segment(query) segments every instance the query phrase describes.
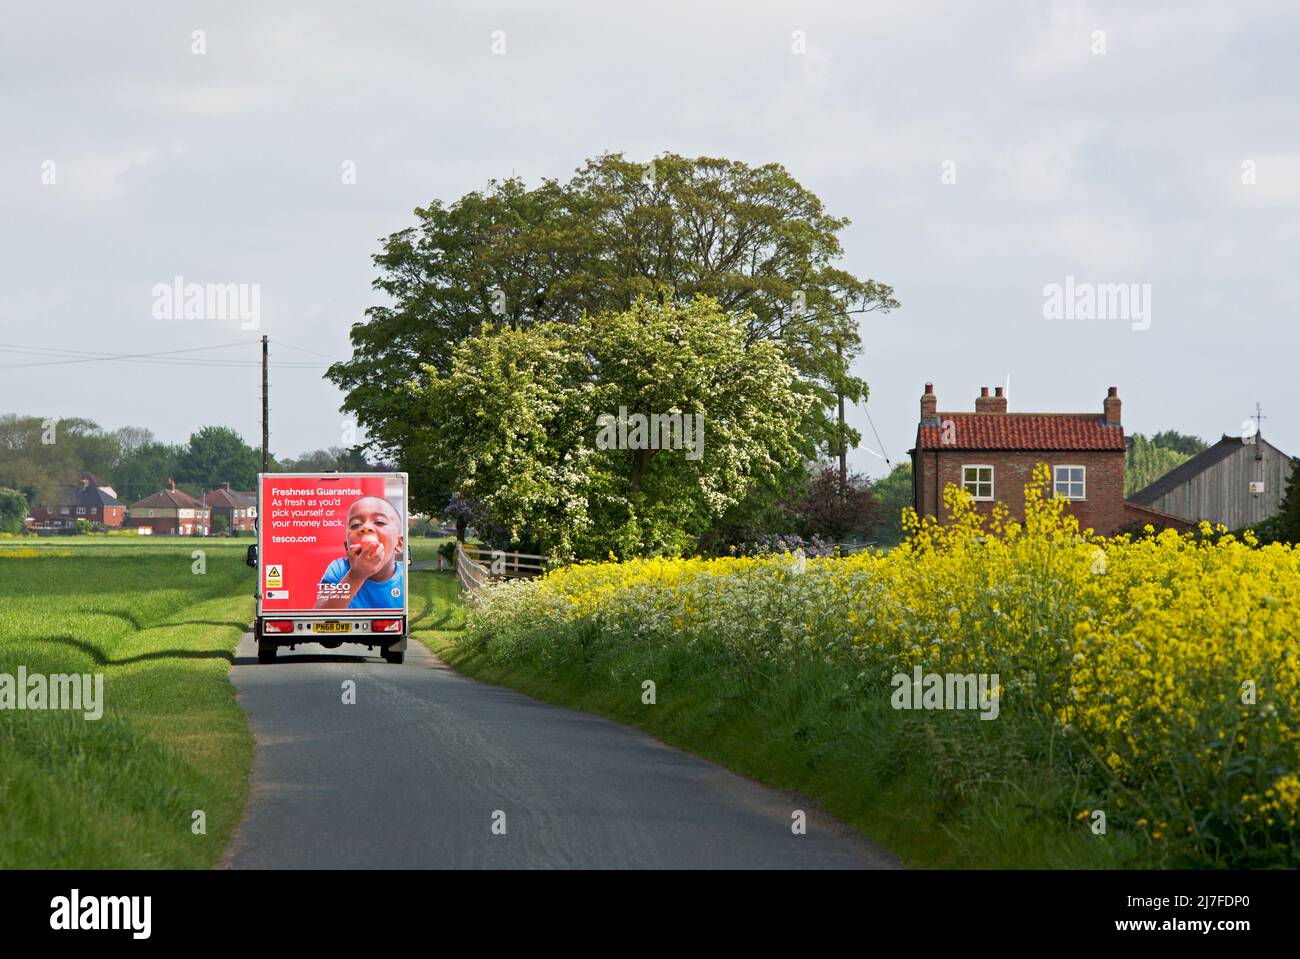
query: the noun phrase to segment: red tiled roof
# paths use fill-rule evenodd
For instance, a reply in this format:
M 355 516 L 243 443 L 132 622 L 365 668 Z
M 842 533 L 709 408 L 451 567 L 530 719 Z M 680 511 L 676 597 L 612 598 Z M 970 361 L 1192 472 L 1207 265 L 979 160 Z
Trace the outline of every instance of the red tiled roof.
M 923 422 L 918 428 L 917 449 L 932 450 L 1125 450 L 1125 440 L 1122 426 L 1106 426 L 1101 415 L 1094 413 L 1039 414 L 1035 413 L 952 413 L 938 412 L 936 421 Z M 951 430 L 942 424 L 951 420 Z M 946 432 L 950 442 L 944 442 Z
M 129 508 L 134 511 L 143 508 L 152 508 L 173 509 L 177 508 L 190 509 L 209 509 L 207 505 L 181 490 L 167 488 L 151 495 L 133 504 Z
M 227 509 L 233 508 L 244 509 L 255 507 L 256 503 L 238 492 L 223 488 L 219 488 L 205 492 L 204 499 L 205 504 L 211 507 Z

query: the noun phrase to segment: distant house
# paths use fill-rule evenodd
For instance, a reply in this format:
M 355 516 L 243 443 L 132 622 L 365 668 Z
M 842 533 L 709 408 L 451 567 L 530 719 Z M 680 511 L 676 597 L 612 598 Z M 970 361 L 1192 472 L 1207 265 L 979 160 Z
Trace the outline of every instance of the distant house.
M 101 490 L 110 497 L 115 499 L 118 498 L 115 489 L 91 473 L 87 472 L 82 474 L 81 480 L 86 483 Z
M 1133 502 L 1196 523 L 1203 520 L 1235 530 L 1255 525 L 1277 513 L 1293 467 L 1291 458 L 1257 434 L 1251 437 L 1227 436 L 1130 497 Z
M 942 499 L 945 487 L 951 483 L 972 494 L 977 511 L 989 515 L 1000 501 L 1016 519 L 1024 516 L 1024 492 L 1038 463 L 1047 465 L 1053 495 L 1067 500 L 1066 511 L 1078 518 L 1081 526 L 1107 536 L 1139 521 L 1179 527 L 1177 519 L 1126 502 L 1123 493 L 1124 458 L 1127 445 L 1121 420 L 1121 401 L 1116 387 L 1110 387 L 1099 411 L 1062 413 L 1011 413 L 1001 386 L 991 396 L 987 387 L 982 388 L 973 412 L 939 412 L 933 384 L 927 383 L 921 398 L 915 449 L 909 450 L 913 468 L 913 505 L 919 516 L 933 516 L 945 523 L 950 517 Z
M 204 503 L 210 508 L 212 519 L 223 516 L 226 521 L 226 528 L 232 531 L 244 531 L 253 530 L 256 524 L 257 506 L 256 499 L 236 491 L 231 491 L 229 483 L 224 483 L 218 488 L 207 492 L 204 497 Z
M 123 524 L 126 506 L 116 499 L 114 492 L 91 474 L 85 472 L 77 486 L 63 487 L 51 501 L 35 506 L 31 513 L 31 528 L 39 531 L 46 530 L 59 531 L 76 529 L 78 520 L 84 520 L 96 525 L 107 527 L 118 527 Z
M 176 488 L 175 482 L 169 479 L 167 487 L 127 507 L 126 526 L 148 528 L 155 534 L 178 535 L 207 535 L 210 530 L 211 510 L 205 503 Z

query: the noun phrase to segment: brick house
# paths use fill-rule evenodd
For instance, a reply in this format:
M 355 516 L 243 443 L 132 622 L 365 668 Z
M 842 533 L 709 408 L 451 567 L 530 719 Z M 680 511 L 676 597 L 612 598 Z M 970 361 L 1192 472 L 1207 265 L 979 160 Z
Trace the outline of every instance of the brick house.
M 130 505 L 127 509 L 126 525 L 132 527 L 148 527 L 156 534 L 181 535 L 207 535 L 210 529 L 211 510 L 205 503 L 176 488 L 175 482 L 169 479 L 167 487 L 152 495 Z
M 105 485 L 90 473 L 84 473 L 76 486 L 63 487 L 51 501 L 33 507 L 31 512 L 32 528 L 38 530 L 74 530 L 78 520 L 85 520 L 97 526 L 118 527 L 123 524 L 126 507 L 116 497 L 111 487 Z
M 1123 488 L 1126 443 L 1117 388 L 1111 386 L 1099 412 L 1075 413 L 1010 413 L 1001 387 L 991 397 L 986 386 L 975 400 L 975 412 L 939 412 L 933 384 L 927 383 L 920 401 L 920 417 L 915 448 L 909 451 L 913 468 L 913 504 L 918 514 L 947 519 L 942 490 L 950 483 L 970 491 L 980 512 L 990 514 L 996 502 L 1003 502 L 1015 517 L 1024 518 L 1024 490 L 1037 463 L 1047 464 L 1055 494 L 1068 499 L 1067 511 L 1078 518 L 1082 527 L 1107 536 L 1138 520 L 1156 520 L 1159 514 L 1139 513 L 1125 502 Z
M 255 499 L 251 499 L 244 494 L 230 489 L 230 485 L 227 481 L 218 488 L 205 493 L 204 502 L 210 509 L 213 521 L 220 516 L 225 518 L 228 531 L 249 531 L 255 528 L 257 504 Z

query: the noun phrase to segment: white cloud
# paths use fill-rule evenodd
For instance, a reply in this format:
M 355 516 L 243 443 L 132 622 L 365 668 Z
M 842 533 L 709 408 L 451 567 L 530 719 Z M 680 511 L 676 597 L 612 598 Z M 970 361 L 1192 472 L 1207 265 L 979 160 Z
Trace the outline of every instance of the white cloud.
M 90 202 L 103 203 L 122 199 L 127 191 L 125 182 L 137 172 L 154 164 L 159 159 L 159 152 L 151 147 L 134 147 L 106 152 L 95 152 L 80 156 L 73 156 L 59 166 L 60 173 L 58 185 L 66 188 L 77 198 Z
M 173 114 L 188 118 L 207 119 L 244 117 L 289 105 L 292 101 L 291 92 L 284 87 L 244 82 L 208 82 L 196 85 L 164 85 L 142 84 L 115 91 L 114 100 L 117 109 L 140 113 Z
M 168 7 L 26 6 L 10 12 L 0 43 L 0 109 L 18 136 L 0 159 L 0 265 L 7 326 L 105 349 L 157 331 L 136 319 L 138 290 L 172 274 L 263 283 L 267 321 L 287 341 L 335 352 L 369 303 L 378 238 L 410 224 L 412 208 L 438 197 L 448 202 L 498 176 L 566 177 L 586 158 L 613 149 L 643 160 L 663 149 L 781 164 L 853 225 L 844 238 L 849 269 L 897 286 L 903 309 L 865 322 L 874 419 L 893 458 L 910 445 L 919 384 L 933 378 L 957 401 L 966 383 L 997 382 L 1012 368 L 1023 397 L 1051 409 L 1064 343 L 1034 320 L 1043 285 L 1069 274 L 1098 281 L 1158 282 L 1156 322 L 1148 338 L 1116 330 L 1071 347 L 1070 388 L 1082 395 L 1116 380 L 1137 421 L 1185 429 L 1215 421 L 1207 391 L 1185 394 L 1185 370 L 1221 357 L 1228 303 L 1261 342 L 1294 343 L 1292 276 L 1300 189 L 1300 66 L 1292 50 L 1300 13 L 1281 0 L 1231 6 L 1214 0 L 991 4 L 790 2 L 524 5 L 324 2 L 313 5 L 205 6 L 201 20 Z M 276 393 L 276 446 L 290 453 L 337 442 L 337 390 L 300 370 Z M 185 404 L 162 410 L 116 371 L 85 366 L 74 381 L 80 393 L 104 397 L 98 414 L 111 426 L 138 419 L 169 440 L 183 438 L 198 424 Z M 0 381 L 0 411 L 63 402 L 73 381 L 54 367 L 48 374 Z M 1300 390 L 1280 348 L 1255 354 L 1247 383 L 1271 384 L 1268 406 L 1300 409 Z M 190 369 L 179 379 L 158 366 L 151 384 L 220 391 L 227 372 Z M 1300 422 L 1273 424 L 1284 448 L 1300 453 Z M 1183 397 L 1158 409 L 1124 386 L 1141 378 L 1152 397 Z M 42 187 L 39 165 L 47 157 L 58 161 L 58 186 Z M 490 31 L 508 31 L 508 56 L 490 56 Z M 256 436 L 257 403 L 250 403 L 234 425 Z M 207 56 L 189 54 L 189 32 L 208 30 Z M 339 163 L 357 161 L 358 183 L 340 187 Z M 791 30 L 806 30 L 808 54 L 791 55 Z M 1091 30 L 1107 31 L 1107 55 L 1091 54 Z M 941 162 L 957 162 L 958 184 L 940 185 Z M 1240 184 L 1240 163 L 1256 160 L 1257 184 Z M 108 343 L 102 317 L 116 318 Z

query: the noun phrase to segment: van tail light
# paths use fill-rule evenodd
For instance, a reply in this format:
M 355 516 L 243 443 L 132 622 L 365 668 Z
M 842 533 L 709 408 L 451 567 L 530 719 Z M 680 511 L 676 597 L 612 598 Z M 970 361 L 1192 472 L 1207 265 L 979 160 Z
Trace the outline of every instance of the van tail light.
M 294 625 L 291 620 L 265 620 L 262 625 L 262 629 L 263 633 L 289 633 L 293 632 Z
M 377 619 L 372 621 L 371 625 L 374 632 L 401 632 L 403 623 L 402 619 Z

